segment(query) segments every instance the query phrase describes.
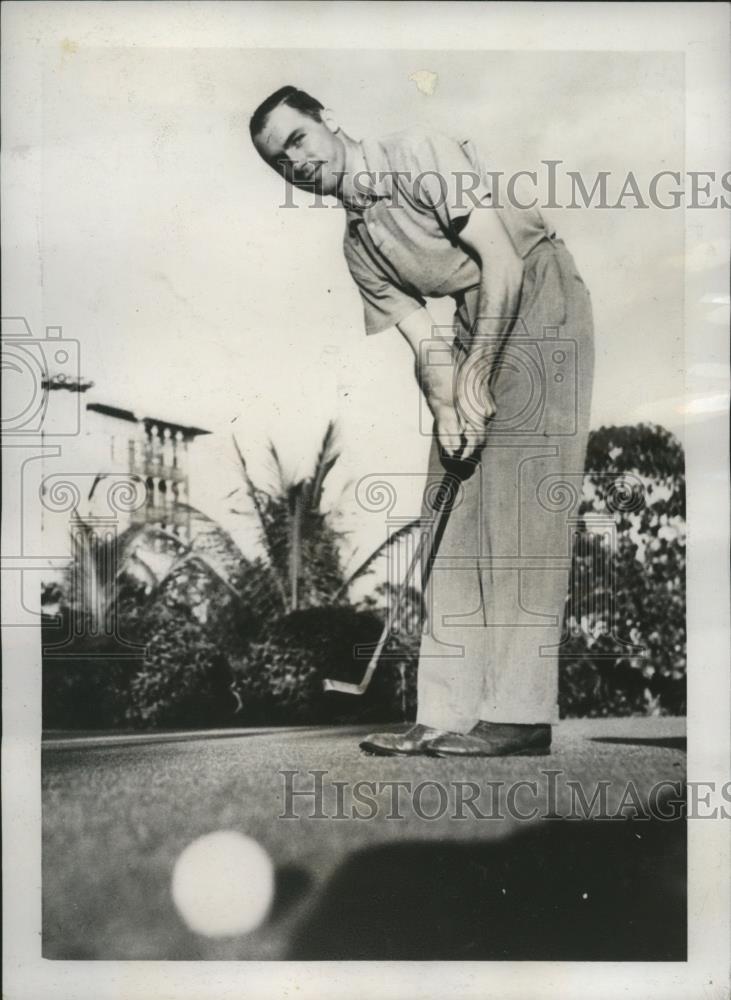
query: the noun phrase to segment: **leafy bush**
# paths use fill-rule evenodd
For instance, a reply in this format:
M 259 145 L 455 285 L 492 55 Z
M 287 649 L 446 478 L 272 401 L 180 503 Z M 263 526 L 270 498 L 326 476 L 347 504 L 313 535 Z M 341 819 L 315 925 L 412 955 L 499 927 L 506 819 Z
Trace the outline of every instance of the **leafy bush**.
M 251 644 L 245 654 L 234 663 L 235 689 L 240 700 L 240 719 L 257 723 L 308 723 L 400 719 L 412 705 L 404 700 L 405 692 L 414 693 L 415 656 L 402 644 L 394 642 L 386 651 L 387 656 L 365 695 L 357 698 L 323 690 L 324 678 L 359 682 L 383 627 L 381 617 L 373 611 L 361 611 L 349 606 L 297 610 L 271 623 L 260 641 Z M 355 650 L 359 646 L 367 647 L 358 658 Z
M 560 709 L 563 716 L 654 714 L 682 714 L 686 711 L 685 534 L 684 458 L 681 445 L 667 430 L 649 425 L 601 428 L 590 435 L 581 515 L 588 530 L 575 545 L 570 591 L 566 608 L 566 639 L 560 655 Z M 615 526 L 612 540 L 591 531 L 591 518 L 598 516 Z
M 44 728 L 74 728 L 83 729 L 114 728 L 124 725 L 129 701 L 129 683 L 135 664 L 129 660 L 120 660 L 115 655 L 121 651 L 114 639 L 108 636 L 92 637 L 84 633 L 83 623 L 75 622 L 73 613 L 65 606 L 55 615 L 43 614 L 42 619 L 43 676 L 42 708 Z
M 140 667 L 130 679 L 127 720 L 138 725 L 179 726 L 217 725 L 233 712 L 233 699 L 229 688 L 231 680 L 227 659 L 210 630 L 191 617 L 159 603 L 147 615 L 145 625 L 149 635 L 146 655 Z
M 62 606 L 59 625 L 51 616 L 45 616 L 43 635 L 43 720 L 46 728 L 97 728 L 216 725 L 232 718 L 236 702 L 230 690 L 231 678 L 226 648 L 247 641 L 236 634 L 237 622 L 229 607 L 230 599 L 216 579 L 205 578 L 201 592 L 201 577 L 206 577 L 204 568 L 188 565 L 171 576 L 161 591 L 151 597 L 137 581 L 122 579 L 115 602 L 117 635 L 95 637 L 74 612 Z M 200 614 L 211 604 L 216 614 Z

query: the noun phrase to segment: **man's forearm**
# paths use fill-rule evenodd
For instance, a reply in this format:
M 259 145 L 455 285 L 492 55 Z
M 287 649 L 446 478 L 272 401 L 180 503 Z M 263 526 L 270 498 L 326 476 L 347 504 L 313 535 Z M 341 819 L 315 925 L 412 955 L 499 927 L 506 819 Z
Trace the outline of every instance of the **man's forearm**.
M 523 275 L 523 262 L 516 252 L 498 210 L 486 208 L 480 211 L 473 211 L 460 237 L 465 244 L 478 254 L 481 262 L 481 278 L 477 318 L 473 327 L 469 353 L 472 358 L 478 358 L 482 369 L 491 371 L 504 339 L 518 311 Z
M 426 309 L 418 309 L 397 325 L 399 330 L 411 346 L 414 356 L 414 373 L 418 384 L 433 415 L 438 418 L 439 412 L 454 405 L 454 369 L 452 364 L 430 363 L 429 356 L 429 346 L 435 339 L 435 327 L 431 317 Z M 450 349 L 448 341 L 444 340 L 445 352 Z
M 484 434 L 485 422 L 496 416 L 496 405 L 491 386 L 493 376 L 505 338 L 513 323 L 518 310 L 522 277 L 522 265 L 515 267 L 512 262 L 502 263 L 498 261 L 483 268 L 477 317 L 472 330 L 466 358 L 460 359 L 455 379 L 457 405 L 463 425 L 478 434 L 471 442 L 475 448 L 479 447 Z
M 414 370 L 417 382 L 434 418 L 436 436 L 445 454 L 454 456 L 460 453 L 463 447 L 461 423 L 455 406 L 455 370 L 452 354 L 451 340 L 442 339 L 443 346 L 433 344 L 435 339 L 440 340 L 432 319 L 426 309 L 422 307 L 397 324 L 399 330 L 409 343 L 414 354 Z M 430 345 L 434 347 L 439 355 L 438 364 L 430 359 Z M 442 360 L 446 354 L 450 360 L 446 363 Z
M 489 367 L 494 362 L 518 312 L 522 274 L 511 268 L 490 266 L 482 270 L 477 316 L 468 350 L 469 357 L 478 356 Z
M 417 356 L 415 360 L 415 374 L 417 382 L 434 417 L 438 418 L 441 412 L 446 409 L 454 407 L 454 379 L 453 366 L 435 365 L 428 364 L 423 356 Z

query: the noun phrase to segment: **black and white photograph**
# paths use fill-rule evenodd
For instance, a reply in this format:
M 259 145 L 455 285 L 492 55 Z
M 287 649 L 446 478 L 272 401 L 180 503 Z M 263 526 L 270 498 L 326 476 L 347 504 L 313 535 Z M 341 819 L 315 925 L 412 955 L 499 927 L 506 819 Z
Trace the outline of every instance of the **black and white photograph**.
M 9 1000 L 273 997 L 729 997 L 729 838 L 731 811 L 729 652 L 729 274 L 731 205 L 729 9 L 724 3 L 76 2 L 6 2 L 2 6 L 3 839 L 4 973 Z

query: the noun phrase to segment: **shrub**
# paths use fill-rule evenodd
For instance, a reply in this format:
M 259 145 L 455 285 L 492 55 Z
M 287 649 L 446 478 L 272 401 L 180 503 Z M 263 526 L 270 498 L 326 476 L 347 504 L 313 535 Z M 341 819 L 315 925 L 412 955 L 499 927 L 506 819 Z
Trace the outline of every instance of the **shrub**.
M 401 719 L 413 704 L 404 701 L 405 690 L 414 691 L 415 659 L 404 644 L 392 644 L 368 691 L 359 697 L 323 691 L 323 680 L 328 677 L 353 682 L 361 679 L 370 655 L 370 650 L 359 658 L 354 654 L 357 646 L 373 647 L 379 638 L 383 625 L 381 617 L 373 611 L 359 611 L 349 606 L 298 610 L 270 624 L 260 642 L 253 643 L 234 665 L 235 688 L 241 701 L 240 718 L 253 723 L 312 723 Z
M 115 728 L 124 724 L 129 700 L 129 682 L 136 663 L 114 657 L 121 650 L 111 637 L 91 638 L 83 635 L 76 640 L 71 611 L 63 607 L 57 615 L 42 615 L 43 678 L 42 711 L 44 728 L 71 728 L 84 729 Z
M 613 520 L 616 535 L 612 546 L 590 531 L 578 540 L 573 553 L 572 579 L 566 609 L 566 640 L 561 650 L 559 701 L 562 716 L 653 714 L 682 714 L 686 711 L 685 530 L 684 458 L 681 444 L 665 429 L 648 425 L 603 428 L 590 434 L 581 515 L 585 518 L 598 514 Z

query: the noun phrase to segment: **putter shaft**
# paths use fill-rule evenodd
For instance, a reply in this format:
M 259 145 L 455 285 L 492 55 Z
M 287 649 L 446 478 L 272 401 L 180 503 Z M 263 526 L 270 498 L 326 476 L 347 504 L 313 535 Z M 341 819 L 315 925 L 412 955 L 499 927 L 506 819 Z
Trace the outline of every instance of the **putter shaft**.
M 422 579 L 422 586 L 426 585 L 451 504 L 447 502 L 451 496 L 450 486 L 456 481 L 451 473 L 446 473 L 440 482 L 436 497 L 446 497 L 438 508 L 431 532 L 427 534 L 422 531 L 419 545 L 405 573 L 399 598 L 395 610 L 390 610 L 383 630 L 360 683 L 345 682 L 326 678 L 323 683 L 323 690 L 355 695 L 363 695 L 369 686 L 379 662 L 382 651 L 392 631 L 394 623 L 400 615 L 406 596 L 406 586 L 410 584 L 418 565 L 422 564 L 423 552 L 428 540 L 432 543 Z

